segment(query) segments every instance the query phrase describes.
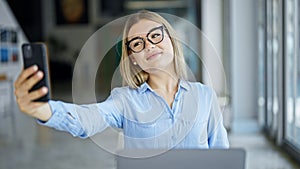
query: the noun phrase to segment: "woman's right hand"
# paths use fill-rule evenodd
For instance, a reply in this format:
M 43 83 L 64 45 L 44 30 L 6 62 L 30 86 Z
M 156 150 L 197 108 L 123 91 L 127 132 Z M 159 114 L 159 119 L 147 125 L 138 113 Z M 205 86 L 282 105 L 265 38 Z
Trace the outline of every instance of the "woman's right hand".
M 45 87 L 41 87 L 41 88 L 34 91 L 29 92 L 30 89 L 38 82 L 43 78 L 43 73 L 40 71 L 38 71 L 38 67 L 35 65 L 23 70 L 22 71 L 18 77 L 14 84 L 15 89 L 14 93 L 15 93 L 17 103 L 20 110 L 22 112 L 28 115 L 39 119 L 43 121 L 47 121 L 52 115 L 52 113 L 49 104 L 46 102 L 35 102 L 34 100 L 39 98 L 47 94 L 49 88 Z

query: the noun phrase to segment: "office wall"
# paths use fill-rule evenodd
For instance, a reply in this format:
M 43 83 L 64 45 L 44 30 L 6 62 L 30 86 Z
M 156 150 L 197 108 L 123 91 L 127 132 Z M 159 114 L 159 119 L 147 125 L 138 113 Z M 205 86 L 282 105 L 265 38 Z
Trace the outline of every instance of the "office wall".
M 34 119 L 26 116 L 19 112 L 18 108 L 15 102 L 15 98 L 13 94 L 13 83 L 16 78 L 21 70 L 23 65 L 21 57 L 21 47 L 22 43 L 29 42 L 25 36 L 25 35 L 5 0 L 0 0 L 0 27 L 12 29 L 17 30 L 17 34 L 18 40 L 16 46 L 19 51 L 19 58 L 17 63 L 11 64 L 0 64 L 0 74 L 5 74 L 7 80 L 0 82 L 0 88 L 6 92 L 0 92 L 0 147 L 5 148 L 10 151 L 15 151 L 19 153 L 22 158 L 18 160 L 27 160 L 27 158 L 30 158 L 33 153 L 33 148 L 36 143 L 36 137 L 38 129 Z M 1 154 L 4 160 L 7 159 L 7 163 L 8 165 L 11 157 L 9 153 L 5 154 Z M 0 43 L 0 46 L 3 47 L 8 44 L 4 43 Z M 2 168 L 5 164 L 0 164 L 0 168 Z M 6 97 L 2 95 L 7 94 Z M 3 167 L 7 169 L 7 166 Z
M 52 60 L 69 62 L 72 66 L 76 60 L 78 53 L 81 49 L 84 44 L 93 33 L 97 30 L 97 26 L 90 23 L 84 24 L 57 24 L 56 19 L 56 15 L 55 4 L 53 0 L 44 0 L 42 4 L 43 12 L 43 19 L 44 35 L 44 39 L 49 43 L 49 38 L 53 38 L 66 46 L 66 49 L 63 51 L 58 51 L 55 55 L 53 54 L 50 56 Z M 91 7 L 94 3 L 95 0 L 91 0 L 93 1 L 88 1 L 89 9 L 93 9 Z M 48 45 L 51 47 L 51 44 Z

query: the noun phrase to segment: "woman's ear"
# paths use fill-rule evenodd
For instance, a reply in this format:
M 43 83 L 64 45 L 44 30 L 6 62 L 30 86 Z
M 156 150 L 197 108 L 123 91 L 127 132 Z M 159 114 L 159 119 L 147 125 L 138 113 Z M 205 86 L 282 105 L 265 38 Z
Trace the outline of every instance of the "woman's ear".
M 134 65 L 137 65 L 137 63 L 135 59 L 131 54 L 129 57 L 131 61 Z

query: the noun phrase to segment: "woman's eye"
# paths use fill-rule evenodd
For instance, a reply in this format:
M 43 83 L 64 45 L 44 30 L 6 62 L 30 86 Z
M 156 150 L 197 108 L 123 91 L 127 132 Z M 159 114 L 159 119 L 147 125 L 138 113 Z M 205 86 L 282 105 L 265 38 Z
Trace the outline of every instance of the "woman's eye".
M 136 47 L 142 44 L 141 42 L 137 42 L 133 44 L 133 47 Z
M 156 38 L 160 36 L 160 34 L 158 33 L 154 34 L 150 37 L 152 38 Z

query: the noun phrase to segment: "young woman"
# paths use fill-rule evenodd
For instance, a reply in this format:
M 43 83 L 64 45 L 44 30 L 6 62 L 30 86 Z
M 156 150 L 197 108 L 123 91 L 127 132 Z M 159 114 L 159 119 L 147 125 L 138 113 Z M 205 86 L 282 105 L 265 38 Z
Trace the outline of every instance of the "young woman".
M 147 11 L 141 11 L 129 17 L 124 28 L 122 45 L 121 74 L 123 78 L 124 87 L 116 88 L 111 91 L 111 95 L 103 102 L 95 104 L 83 105 L 77 105 L 51 100 L 46 103 L 32 101 L 46 94 L 49 90 L 44 87 L 35 91 L 29 92 L 33 85 L 37 83 L 43 76 L 36 66 L 23 70 L 19 76 L 15 83 L 15 93 L 20 110 L 30 116 L 37 118 L 39 123 L 60 130 L 66 131 L 75 136 L 86 138 L 104 130 L 108 126 L 122 128 L 124 132 L 124 136 L 125 148 L 228 148 L 229 146 L 226 130 L 223 125 L 222 115 L 214 91 L 209 87 L 197 82 L 190 82 L 186 80 L 186 71 L 184 57 L 180 44 L 172 27 L 166 20 L 156 13 Z

